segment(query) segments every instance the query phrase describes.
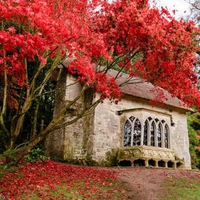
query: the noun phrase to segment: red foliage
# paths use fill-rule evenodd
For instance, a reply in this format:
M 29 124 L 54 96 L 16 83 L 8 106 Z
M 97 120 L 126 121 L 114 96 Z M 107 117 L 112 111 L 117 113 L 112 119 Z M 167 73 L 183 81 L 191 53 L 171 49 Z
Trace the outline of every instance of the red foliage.
M 18 171 L 5 174 L 0 180 L 0 195 L 4 196 L 8 199 L 21 199 L 24 194 L 27 200 L 34 193 L 40 196 L 41 199 L 48 198 L 52 199 L 53 197 L 48 192 L 52 190 L 56 189 L 56 186 L 66 185 L 66 192 L 71 192 L 75 188 L 77 189 L 76 193 L 87 199 L 93 199 L 92 197 L 97 194 L 100 195 L 103 191 L 99 190 L 98 189 L 97 185 L 102 186 L 102 185 L 107 188 L 107 192 L 104 191 L 103 197 L 106 197 L 106 195 L 113 194 L 118 191 L 113 186 L 111 182 L 116 180 L 115 174 L 111 171 L 89 167 L 82 167 L 53 162 L 54 161 L 45 161 L 47 162 L 29 163 L 22 165 Z M 62 196 L 57 198 L 62 199 Z M 76 183 L 81 182 L 79 185 Z
M 199 106 L 199 101 L 200 97 L 199 92 L 196 87 L 197 77 L 194 72 L 194 64 L 197 58 L 194 53 L 198 48 L 194 45 L 194 35 L 200 31 L 195 28 L 193 22 L 184 22 L 183 20 L 177 21 L 170 16 L 167 10 L 163 9 L 161 13 L 155 8 L 150 9 L 149 5 L 147 4 L 143 7 L 138 7 L 137 1 L 117 1 L 116 3 L 108 4 L 103 8 L 104 14 L 103 18 L 101 12 L 96 18 L 95 16 L 96 29 L 100 32 L 104 34 L 106 43 L 108 44 L 108 48 L 112 51 L 114 55 L 120 55 L 128 52 L 133 53 L 138 52 L 140 59 L 133 64 L 130 62 L 126 63 L 126 70 L 130 72 L 130 76 L 139 76 L 155 85 L 167 90 L 174 96 L 179 98 L 189 105 L 195 104 Z M 123 68 L 125 66 L 121 63 Z
M 2 24 L 6 23 L 4 27 L 0 32 L 0 72 L 6 71 L 6 72 L 16 78 L 20 86 L 27 83 L 25 61 L 33 61 L 37 58 L 44 66 L 49 57 L 54 58 L 61 53 L 64 59 L 66 51 L 70 57 L 76 57 L 67 70 L 72 73 L 78 74 L 80 80 L 102 94 L 102 99 L 107 98 L 120 98 L 120 90 L 115 81 L 106 76 L 105 71 L 101 72 L 95 70 L 99 63 L 107 63 L 105 68 L 109 69 L 113 67 L 109 63 L 114 63 L 119 56 L 126 55 L 124 59 L 116 64 L 132 76 L 139 76 L 147 81 L 152 83 L 167 90 L 174 96 L 178 97 L 190 106 L 194 104 L 198 107 L 200 106 L 200 94 L 196 87 L 197 78 L 194 72 L 194 63 L 196 62 L 195 51 L 197 51 L 197 47 L 194 41 L 196 34 L 200 30 L 197 30 L 192 22 L 177 21 L 170 16 L 167 10 L 163 9 L 160 13 L 157 8 L 150 8 L 148 0 L 127 1 L 123 0 L 118 0 L 111 3 L 99 0 L 87 1 L 67 0 L 33 0 L 29 1 L 25 0 L 2 0 L 0 3 L 0 13 Z M 97 6 L 102 9 L 94 11 Z

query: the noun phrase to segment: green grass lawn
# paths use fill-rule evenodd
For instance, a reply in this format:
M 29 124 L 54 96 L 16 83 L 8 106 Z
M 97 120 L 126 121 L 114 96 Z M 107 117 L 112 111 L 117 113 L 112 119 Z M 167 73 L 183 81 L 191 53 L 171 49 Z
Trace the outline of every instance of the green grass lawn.
M 186 178 L 168 178 L 165 182 L 164 186 L 166 190 L 166 192 L 163 197 L 162 199 L 165 200 L 200 200 L 200 179 L 198 178 L 193 177 L 189 178 L 188 177 Z

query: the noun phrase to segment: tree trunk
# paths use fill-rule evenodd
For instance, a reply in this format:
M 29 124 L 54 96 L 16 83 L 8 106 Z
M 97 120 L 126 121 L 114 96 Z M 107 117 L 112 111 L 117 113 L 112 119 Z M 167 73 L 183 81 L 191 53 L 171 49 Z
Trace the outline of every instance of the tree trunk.
M 37 144 L 42 140 L 44 139 L 46 135 L 50 133 L 49 131 L 42 131 L 41 134 L 40 134 L 37 136 L 31 141 L 30 141 L 29 145 L 26 146 L 18 149 L 10 149 L 4 152 L 3 155 L 5 157 L 6 161 L 7 164 L 10 165 L 14 165 L 18 163 L 19 163 L 20 160 L 32 150 L 35 146 Z
M 66 127 L 74 123 L 81 118 L 86 114 L 89 112 L 92 112 L 95 107 L 99 104 L 100 100 L 98 100 L 89 106 L 84 108 L 77 116 L 69 121 L 62 124 L 60 124 L 65 117 L 66 115 L 66 111 L 67 107 L 65 108 L 55 117 L 54 118 L 45 129 L 40 131 L 40 132 L 36 137 L 31 140 L 27 146 L 18 149 L 10 150 L 7 151 L 3 154 L 6 155 L 8 163 L 11 164 L 16 164 L 27 154 L 41 141 L 49 134 L 54 130 L 64 127 Z M 71 105 L 72 103 L 68 104 Z

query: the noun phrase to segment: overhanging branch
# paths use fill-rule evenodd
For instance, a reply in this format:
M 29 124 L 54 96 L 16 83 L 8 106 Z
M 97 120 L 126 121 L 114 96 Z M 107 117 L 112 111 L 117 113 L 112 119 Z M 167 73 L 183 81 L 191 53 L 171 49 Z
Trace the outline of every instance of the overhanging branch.
M 61 124 L 60 124 L 53 129 L 53 131 L 60 129 L 60 128 L 68 126 L 74 123 L 84 116 L 85 116 L 93 111 L 100 102 L 100 99 L 98 99 L 98 100 L 94 102 L 91 106 L 86 108 L 86 107 L 80 112 L 82 113 L 80 113 L 75 117 L 71 120 L 69 121 L 64 122 Z M 67 117 L 65 115 L 65 117 L 63 119 Z

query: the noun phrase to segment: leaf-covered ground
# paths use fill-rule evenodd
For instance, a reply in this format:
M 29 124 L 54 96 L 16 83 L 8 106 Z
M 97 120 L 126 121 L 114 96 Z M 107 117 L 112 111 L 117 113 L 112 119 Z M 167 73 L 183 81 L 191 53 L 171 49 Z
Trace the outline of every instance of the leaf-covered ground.
M 112 200 L 163 200 L 200 200 L 200 171 L 186 170 L 174 170 L 146 168 L 130 168 L 132 167 L 119 168 L 84 167 L 60 163 L 49 160 L 44 162 L 30 163 L 23 164 L 16 168 L 16 167 L 4 170 L 0 167 L 0 199 L 13 200 L 21 199 L 32 200 L 37 200 L 44 199 L 48 200 L 52 199 L 65 200 Z
M 45 162 L 31 163 L 23 164 L 18 168 L 10 169 L 9 172 L 1 171 L 0 186 L 0 199 L 4 198 L 9 200 L 16 199 L 60 199 L 58 200 L 67 199 L 111 199 L 126 199 L 125 191 L 121 187 L 116 181 L 116 177 L 115 173 L 110 170 L 101 169 L 90 167 L 82 167 L 71 165 L 54 162 L 49 160 Z

